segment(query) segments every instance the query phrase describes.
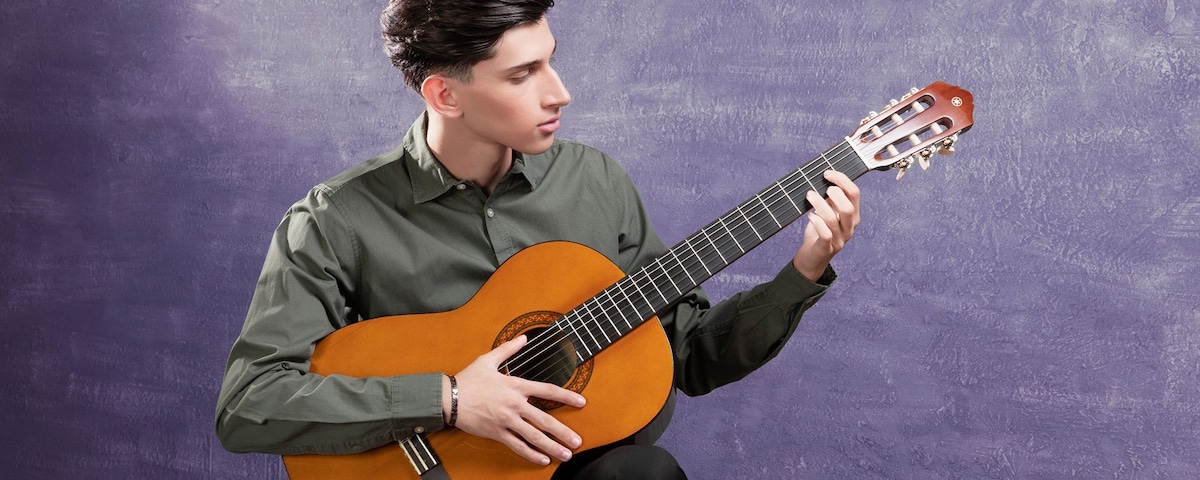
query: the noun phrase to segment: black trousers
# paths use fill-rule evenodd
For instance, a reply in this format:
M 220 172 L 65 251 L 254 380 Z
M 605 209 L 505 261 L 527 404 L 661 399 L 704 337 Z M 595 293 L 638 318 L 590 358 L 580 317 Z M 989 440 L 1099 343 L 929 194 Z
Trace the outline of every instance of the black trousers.
M 609 449 L 601 448 L 578 453 L 569 461 L 559 466 L 551 480 L 686 480 L 687 476 L 672 455 L 662 448 L 652 445 L 625 445 Z

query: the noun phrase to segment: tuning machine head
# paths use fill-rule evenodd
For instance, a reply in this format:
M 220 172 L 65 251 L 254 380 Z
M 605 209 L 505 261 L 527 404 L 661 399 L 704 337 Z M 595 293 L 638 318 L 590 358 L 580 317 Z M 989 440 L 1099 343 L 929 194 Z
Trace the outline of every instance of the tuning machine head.
M 957 135 L 953 135 L 948 137 L 937 145 L 937 153 L 943 155 L 949 156 L 954 154 L 955 150 L 954 146 L 957 139 Z
M 903 159 L 893 164 L 893 168 L 898 170 L 896 178 L 897 181 L 903 178 L 906 173 L 908 169 L 911 165 L 912 158 L 911 156 Z
M 919 164 L 923 170 L 928 170 L 931 160 L 933 154 L 933 150 L 927 147 L 919 151 L 917 155 L 917 159 Z
M 879 113 L 874 111 L 870 111 L 869 114 L 860 121 L 860 126 L 866 124 L 879 115 Z

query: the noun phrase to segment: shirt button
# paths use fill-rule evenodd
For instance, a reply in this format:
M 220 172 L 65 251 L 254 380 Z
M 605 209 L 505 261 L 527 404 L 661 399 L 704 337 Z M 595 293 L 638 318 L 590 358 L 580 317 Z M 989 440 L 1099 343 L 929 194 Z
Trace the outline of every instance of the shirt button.
M 457 190 L 459 190 L 461 191 L 466 189 L 467 188 L 465 184 L 464 184 L 461 183 L 456 185 Z
M 424 433 L 425 429 L 421 426 L 418 426 L 414 428 L 414 432 L 418 434 Z
M 486 211 L 486 216 L 490 218 L 494 217 L 495 216 L 495 212 L 494 209 L 490 208 L 489 207 Z

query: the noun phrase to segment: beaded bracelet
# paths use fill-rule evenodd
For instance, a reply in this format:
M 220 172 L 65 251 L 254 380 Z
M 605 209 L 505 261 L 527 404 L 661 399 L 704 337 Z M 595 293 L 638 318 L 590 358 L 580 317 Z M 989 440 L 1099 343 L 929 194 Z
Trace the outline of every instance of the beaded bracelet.
M 457 418 L 458 402 L 458 392 L 459 394 L 456 378 L 452 375 L 447 375 L 450 381 L 451 393 L 451 408 L 450 417 L 446 424 L 447 427 L 451 428 L 455 427 Z

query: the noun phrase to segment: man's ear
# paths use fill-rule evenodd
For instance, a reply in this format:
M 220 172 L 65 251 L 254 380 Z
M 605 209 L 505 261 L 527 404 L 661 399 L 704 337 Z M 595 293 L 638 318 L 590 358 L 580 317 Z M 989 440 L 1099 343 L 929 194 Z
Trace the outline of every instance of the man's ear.
M 428 107 L 440 115 L 447 117 L 456 117 L 461 115 L 460 105 L 455 95 L 453 87 L 457 86 L 456 82 L 439 74 L 429 75 L 422 83 L 421 93 Z

